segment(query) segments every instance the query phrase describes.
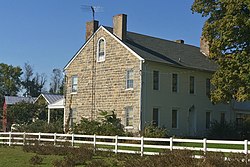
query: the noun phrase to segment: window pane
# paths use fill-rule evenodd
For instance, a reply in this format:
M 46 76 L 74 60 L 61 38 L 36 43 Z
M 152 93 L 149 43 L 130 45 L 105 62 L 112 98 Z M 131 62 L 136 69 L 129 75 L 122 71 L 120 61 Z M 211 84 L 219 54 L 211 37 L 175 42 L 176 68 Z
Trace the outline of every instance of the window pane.
M 105 43 L 104 39 L 100 39 L 98 45 L 98 49 L 99 47 L 98 52 L 98 56 L 97 61 L 104 61 L 105 59 Z
M 78 79 L 77 76 L 72 76 L 72 82 L 71 89 L 72 87 L 72 92 L 77 92 Z
M 210 96 L 210 91 L 211 87 L 210 83 L 210 79 L 206 79 L 206 94 L 209 98 Z
M 178 75 L 176 74 L 172 74 L 172 92 L 176 92 L 179 90 L 177 89 L 178 83 Z
M 126 80 L 126 89 L 133 88 L 133 70 L 129 70 L 127 71 Z
M 225 123 L 225 113 L 221 113 L 221 121 L 220 119 L 222 125 L 223 124 Z
M 153 90 L 159 90 L 159 71 L 153 71 Z
M 192 76 L 190 76 L 190 94 L 194 94 L 194 77 Z
M 158 110 L 159 112 L 158 108 L 153 108 L 153 125 L 158 126 Z
M 178 114 L 176 109 L 173 109 L 172 112 L 172 128 L 177 128 Z
M 133 126 L 133 108 L 131 107 L 127 107 L 126 110 L 125 117 L 126 123 L 125 121 L 125 126 Z

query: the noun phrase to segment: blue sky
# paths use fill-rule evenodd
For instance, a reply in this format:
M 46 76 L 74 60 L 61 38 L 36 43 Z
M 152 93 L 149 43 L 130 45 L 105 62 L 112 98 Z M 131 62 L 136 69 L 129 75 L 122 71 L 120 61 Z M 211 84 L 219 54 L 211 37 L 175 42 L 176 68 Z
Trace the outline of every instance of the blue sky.
M 170 40 L 183 39 L 188 44 L 199 46 L 199 40 L 205 19 L 197 14 L 192 14 L 191 7 L 193 0 L 157 0 L 153 1 L 137 0 L 55 0 L 0 0 L 0 63 L 4 63 L 22 67 L 26 61 L 33 66 L 35 72 L 42 73 L 46 73 L 49 82 L 53 68 L 58 68 L 62 69 L 68 62 L 85 41 L 85 22 L 92 19 L 91 11 L 81 9 L 81 5 L 90 5 L 103 7 L 100 11 L 96 13 L 96 19 L 103 25 L 112 26 L 112 17 L 117 14 L 124 13 L 128 15 L 128 31 L 130 31 L 157 37 Z

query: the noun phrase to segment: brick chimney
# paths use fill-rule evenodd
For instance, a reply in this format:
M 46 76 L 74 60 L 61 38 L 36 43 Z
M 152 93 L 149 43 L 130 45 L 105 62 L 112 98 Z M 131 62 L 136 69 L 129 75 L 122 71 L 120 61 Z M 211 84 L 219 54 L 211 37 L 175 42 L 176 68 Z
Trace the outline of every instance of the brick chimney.
M 95 20 L 93 21 L 86 22 L 86 34 L 85 35 L 86 41 L 90 38 L 93 33 L 98 29 L 99 23 L 99 22 Z
M 176 43 L 184 44 L 184 40 L 180 39 L 179 40 L 175 40 Z
M 201 35 L 200 42 L 200 50 L 205 56 L 209 56 L 209 42 L 202 36 Z
M 123 14 L 119 14 L 113 17 L 113 31 L 114 35 L 115 35 L 121 40 L 126 40 L 127 26 L 127 15 Z

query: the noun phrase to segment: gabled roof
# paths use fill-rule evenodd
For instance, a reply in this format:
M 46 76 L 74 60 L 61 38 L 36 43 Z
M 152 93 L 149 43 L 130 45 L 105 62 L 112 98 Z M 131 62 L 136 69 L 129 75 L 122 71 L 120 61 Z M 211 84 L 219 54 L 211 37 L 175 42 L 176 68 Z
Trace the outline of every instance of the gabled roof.
M 8 105 L 12 105 L 20 102 L 24 102 L 33 103 L 34 102 L 36 98 L 32 97 L 25 97 L 11 96 L 4 96 L 5 100 L 5 103 Z
M 44 96 L 44 98 L 48 104 L 50 104 L 55 103 L 55 102 L 60 100 L 64 98 L 64 96 L 63 95 L 59 95 L 51 94 L 43 93 L 39 95 L 35 102 L 42 96 L 43 98 Z
M 200 52 L 200 48 L 195 46 L 179 43 L 172 41 L 167 40 L 153 37 L 136 33 L 131 32 L 127 32 L 127 39 L 124 41 L 122 41 L 113 34 L 113 28 L 105 26 L 100 26 L 98 29 L 85 43 L 77 52 L 64 68 L 65 69 L 71 64 L 81 51 L 89 42 L 96 33 L 102 28 L 107 32 L 114 38 L 129 50 L 134 55 L 141 60 L 145 60 L 163 63 L 176 66 L 183 68 L 188 68 L 213 72 L 217 69 L 217 65 L 210 59 Z
M 146 60 L 163 63 L 169 64 L 177 66 L 186 68 L 190 68 L 209 71 L 216 71 L 217 65 L 203 54 L 200 52 L 200 48 L 195 46 L 179 43 L 172 41 L 167 40 L 153 37 L 136 33 L 131 32 L 127 32 L 127 39 L 123 42 L 136 53 L 144 59 Z M 113 29 L 110 27 L 105 27 L 108 31 L 113 32 Z

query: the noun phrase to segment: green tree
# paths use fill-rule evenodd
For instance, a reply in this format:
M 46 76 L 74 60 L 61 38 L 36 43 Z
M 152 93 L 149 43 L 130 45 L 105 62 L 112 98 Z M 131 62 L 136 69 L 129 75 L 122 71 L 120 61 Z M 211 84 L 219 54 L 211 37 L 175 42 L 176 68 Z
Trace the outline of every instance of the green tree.
M 216 61 L 218 68 L 210 82 L 214 85 L 214 89 L 211 93 L 211 100 L 216 103 L 219 102 L 229 102 L 233 99 L 239 101 L 244 101 L 250 99 L 250 18 L 250 0 L 195 0 L 192 6 L 192 11 L 202 14 L 202 16 L 208 18 L 204 25 L 202 34 L 208 43 L 209 47 L 209 57 Z
M 63 84 L 64 82 L 62 73 L 60 69 L 53 69 L 53 71 L 51 77 L 50 88 L 49 92 L 55 94 L 63 94 Z
M 43 89 L 46 82 L 46 75 L 44 74 L 39 75 L 41 74 L 36 73 L 34 77 L 33 73 L 34 75 L 33 71 L 34 71 L 30 64 L 26 63 L 25 62 L 24 68 L 24 72 L 22 81 L 22 85 L 25 91 L 24 94 L 24 96 L 28 95 L 33 97 L 37 97 L 38 96 L 42 93 L 42 89 Z

